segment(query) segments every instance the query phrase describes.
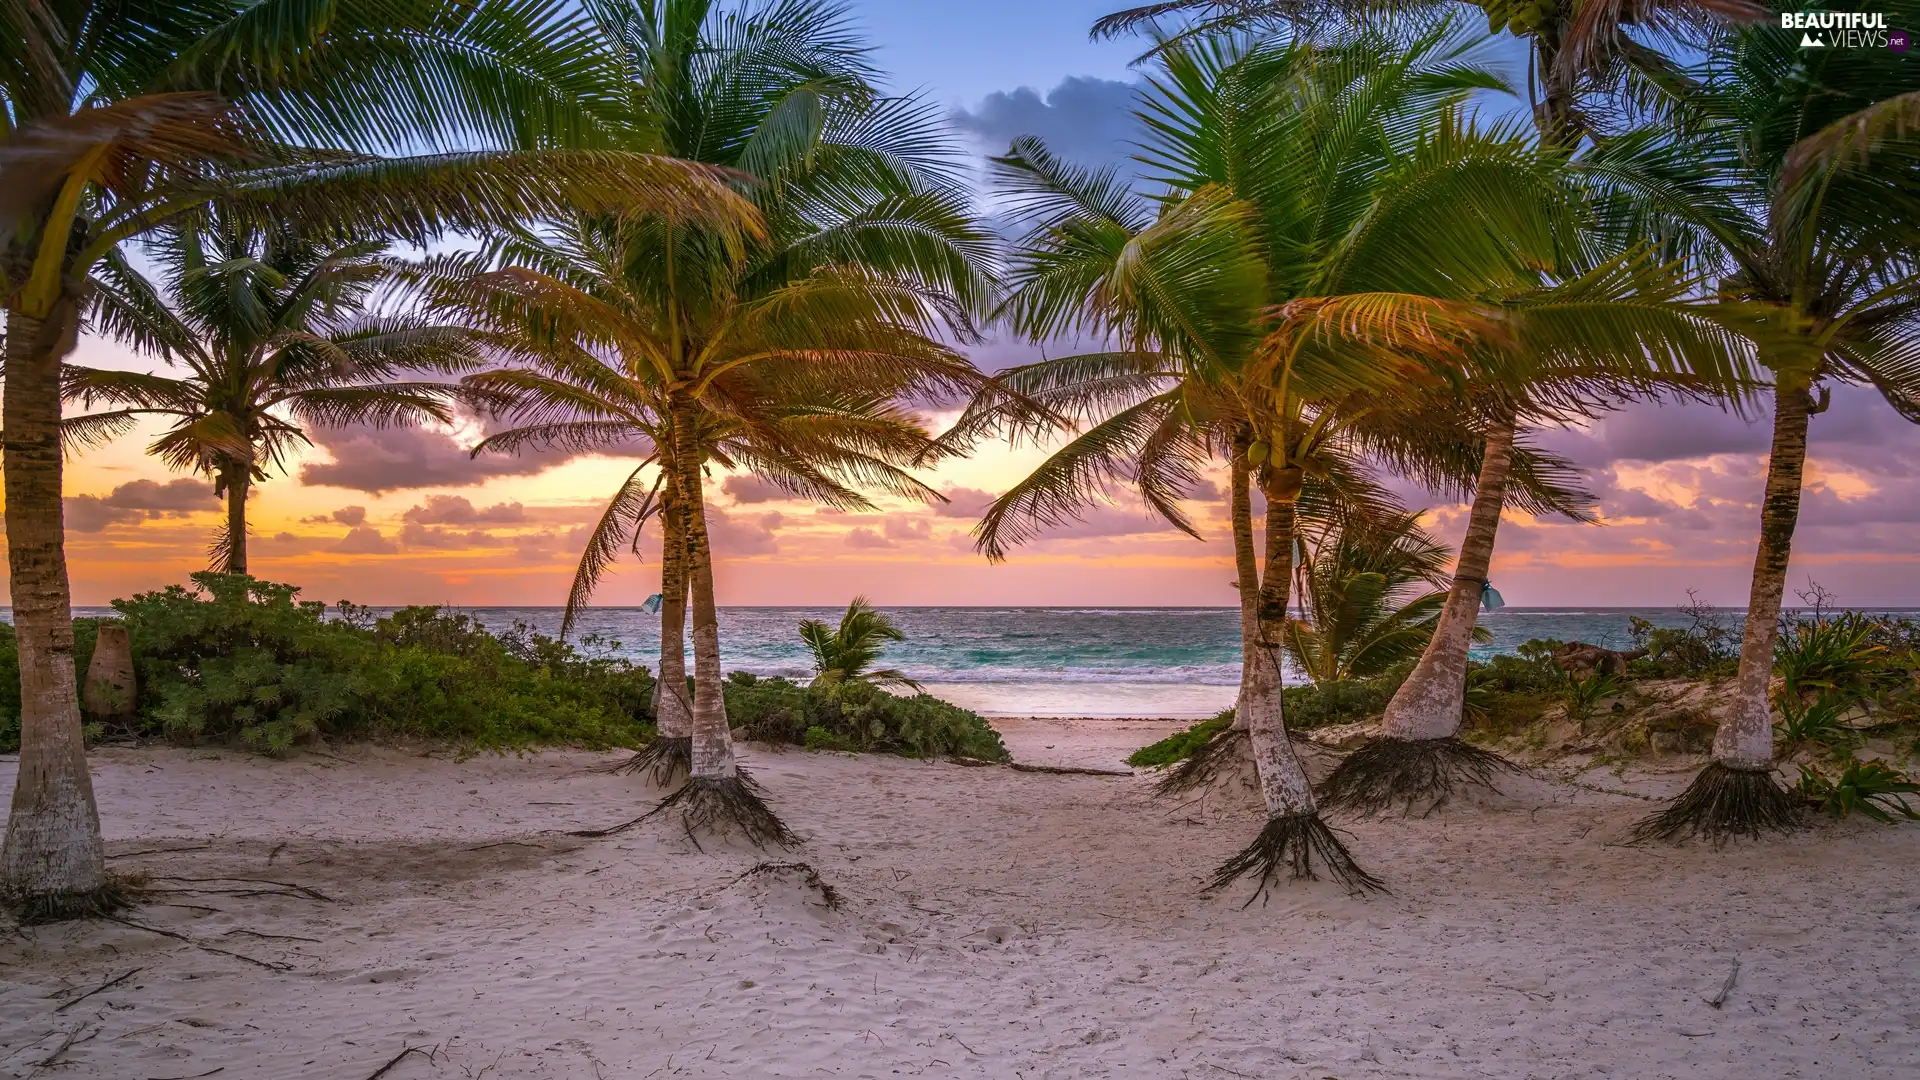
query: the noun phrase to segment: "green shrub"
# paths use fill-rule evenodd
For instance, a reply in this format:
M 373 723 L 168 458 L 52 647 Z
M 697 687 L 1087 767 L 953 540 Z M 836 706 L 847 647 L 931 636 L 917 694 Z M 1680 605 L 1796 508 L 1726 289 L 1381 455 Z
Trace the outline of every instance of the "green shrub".
M 1198 722 L 1192 726 L 1133 752 L 1126 760 L 1127 765 L 1138 767 L 1157 767 L 1170 765 L 1189 758 L 1217 734 L 1230 726 L 1234 718 L 1234 710 L 1230 708 L 1212 718 Z
M 1782 677 L 1784 694 L 1797 699 L 1809 695 L 1835 696 L 1843 701 L 1857 701 L 1868 694 L 1887 671 L 1891 652 L 1888 643 L 1878 639 L 1886 632 L 1881 620 L 1855 611 L 1834 616 L 1787 620 L 1775 644 L 1774 672 Z
M 0 753 L 10 753 L 19 750 L 21 708 L 18 651 L 15 629 L 11 623 L 0 623 Z M 73 619 L 75 639 L 75 678 L 76 692 L 83 688 L 85 675 L 93 654 L 99 620 L 92 618 Z M 89 724 L 88 738 L 97 738 L 99 733 Z
M 746 672 L 731 673 L 724 687 L 728 721 L 750 740 L 826 749 L 893 753 L 914 757 L 958 756 L 1005 761 L 1009 756 L 997 732 L 977 714 L 923 693 L 901 697 L 866 683 L 850 682 L 812 687 L 799 685 L 783 678 L 758 678 Z
M 1784 697 L 1779 703 L 1780 721 L 1775 724 L 1776 735 L 1781 742 L 1789 746 L 1800 744 L 1819 744 L 1838 754 L 1847 754 L 1855 733 L 1842 721 L 1851 704 L 1841 694 L 1827 693 L 1810 702 L 1796 696 Z
M 582 641 L 593 656 L 517 624 L 495 635 L 468 616 L 412 607 L 378 619 L 365 608 L 343 603 L 334 619 L 321 603 L 300 601 L 295 587 L 227 575 L 196 574 L 191 587 L 174 586 L 114 603 L 131 634 L 139 686 L 137 727 L 131 734 L 191 743 L 231 743 L 277 753 L 305 740 L 397 736 L 429 737 L 496 749 L 543 744 L 578 744 L 596 748 L 640 745 L 652 736 L 647 710 L 654 680 L 645 668 L 610 656 L 617 643 Z M 18 746 L 18 658 L 12 626 L 0 626 L 0 749 Z M 76 620 L 78 678 L 84 676 L 97 629 L 94 620 Z
M 1590 717 L 1600 701 L 1621 693 L 1625 686 L 1624 678 L 1610 673 L 1596 672 L 1584 679 L 1574 680 L 1569 673 L 1565 680 L 1562 691 L 1562 699 L 1569 717 L 1583 722 Z
M 1650 656 L 1630 663 L 1630 674 L 1647 678 L 1708 677 L 1731 674 L 1737 667 L 1742 630 L 1718 609 L 1700 600 L 1690 590 L 1688 603 L 1678 610 L 1689 619 L 1688 626 L 1674 628 L 1656 627 L 1649 621 L 1636 616 L 1630 617 L 1630 635 L 1636 648 L 1646 648 Z
M 1920 793 L 1920 785 L 1913 782 L 1904 774 L 1878 761 L 1851 761 L 1846 763 L 1837 777 L 1829 777 L 1816 767 L 1802 766 L 1796 791 L 1817 809 L 1837 818 L 1846 818 L 1856 811 L 1885 823 L 1891 823 L 1896 815 L 1911 820 L 1920 820 L 1920 813 L 1906 803 L 1904 795 Z

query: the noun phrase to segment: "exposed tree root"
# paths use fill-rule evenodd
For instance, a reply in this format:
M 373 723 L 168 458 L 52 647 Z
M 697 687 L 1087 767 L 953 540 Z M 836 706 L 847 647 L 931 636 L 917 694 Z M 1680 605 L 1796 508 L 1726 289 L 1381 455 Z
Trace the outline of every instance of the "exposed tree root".
M 1317 854 L 1327 873 L 1354 895 L 1387 891 L 1385 884 L 1359 867 L 1335 831 L 1322 821 L 1317 812 L 1310 812 L 1270 817 L 1256 840 L 1216 870 L 1205 891 L 1220 892 L 1242 877 L 1255 876 L 1258 887 L 1242 907 L 1250 906 L 1256 898 L 1264 900 L 1285 869 L 1288 880 L 1318 880 L 1313 863 Z
M 110 874 L 100 889 L 76 893 L 26 893 L 15 890 L 0 894 L 0 906 L 13 913 L 22 925 L 38 925 L 81 919 L 110 917 L 142 902 L 146 898 L 145 877 Z
M 648 780 L 656 786 L 667 787 L 691 773 L 691 736 L 679 737 L 658 737 L 626 760 L 598 767 L 595 771 L 617 775 L 647 774 Z
M 1409 740 L 1383 737 L 1368 742 L 1346 757 L 1322 782 L 1317 793 L 1321 806 L 1328 811 L 1376 813 L 1399 807 L 1408 815 L 1424 803 L 1423 817 L 1445 807 L 1458 786 L 1476 786 L 1495 791 L 1497 773 L 1520 773 L 1520 767 L 1498 754 L 1454 738 Z
M 1758 840 L 1764 832 L 1788 833 L 1806 825 L 1805 806 L 1779 782 L 1772 769 L 1752 770 L 1735 768 L 1717 761 L 1707 765 L 1687 789 L 1664 810 L 1639 822 L 1630 833 L 1628 843 L 1642 843 L 1650 840 L 1679 841 L 1703 835 L 1717 848 L 1741 833 Z
M 811 864 L 804 862 L 761 862 L 736 877 L 731 884 L 762 875 L 776 875 L 790 872 L 800 874 L 806 887 L 816 890 L 822 899 L 824 906 L 830 910 L 839 910 L 843 902 L 843 898 L 837 889 L 825 881 Z
M 743 768 L 731 779 L 692 777 L 651 811 L 627 822 L 605 829 L 570 832 L 573 837 L 602 838 L 618 834 L 674 810 L 678 810 L 687 836 L 699 848 L 698 833 L 722 834 L 736 830 L 757 847 L 791 848 L 799 843 L 799 839 L 774 813 L 761 796 L 759 786 Z

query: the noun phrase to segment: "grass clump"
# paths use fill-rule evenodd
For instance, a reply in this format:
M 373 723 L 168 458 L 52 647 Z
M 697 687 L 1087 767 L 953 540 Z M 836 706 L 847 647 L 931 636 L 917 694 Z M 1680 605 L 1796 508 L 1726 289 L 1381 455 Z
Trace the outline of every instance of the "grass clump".
M 1209 719 L 1201 721 L 1190 727 L 1137 750 L 1125 760 L 1128 765 L 1136 767 L 1156 767 L 1172 765 L 1192 757 L 1216 735 L 1230 726 L 1234 718 L 1234 710 L 1230 708 Z
M 730 673 L 724 688 L 728 720 L 745 739 L 824 750 L 891 753 L 912 757 L 958 756 L 995 761 L 1010 760 L 998 733 L 978 714 L 926 694 L 897 695 L 866 682 L 850 681 L 804 686 L 783 678 Z

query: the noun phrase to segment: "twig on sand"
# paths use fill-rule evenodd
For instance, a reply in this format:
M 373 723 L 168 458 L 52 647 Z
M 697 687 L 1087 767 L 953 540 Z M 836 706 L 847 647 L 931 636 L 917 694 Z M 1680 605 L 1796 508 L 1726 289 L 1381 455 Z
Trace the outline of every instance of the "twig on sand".
M 196 846 L 153 849 L 147 849 L 106 855 L 105 858 L 110 859 L 129 858 L 148 855 L 184 852 L 192 852 L 206 850 L 212 847 L 210 843 Z
M 1740 961 L 1736 957 L 1733 961 L 1731 969 L 1718 993 L 1706 1001 L 1710 1006 L 1717 1010 L 1722 1008 L 1734 987 L 1741 968 Z
M 305 898 L 323 902 L 334 903 L 334 899 L 310 887 L 276 880 L 247 877 L 205 877 L 153 876 L 150 880 L 192 883 L 240 882 L 269 885 L 288 890 Z
M 999 766 L 1020 772 L 1061 775 L 1085 775 L 1131 777 L 1134 773 L 1130 770 L 1103 769 L 1071 766 L 1056 766 L 1011 762 L 997 762 L 968 757 L 956 756 L 951 759 L 955 764 L 971 767 Z
M 365 1080 L 378 1080 L 394 1068 L 409 1055 L 416 1054 L 426 1058 L 431 1062 L 434 1058 L 429 1051 L 420 1047 L 412 1046 L 404 1046 L 401 1051 L 368 1076 Z
M 146 1079 L 148 1080 L 201 1080 L 201 1078 L 208 1077 L 224 1071 L 225 1066 L 220 1066 L 202 1073 L 178 1077 L 152 1077 Z
M 470 852 L 475 852 L 503 846 L 511 846 L 538 847 L 542 845 L 516 840 L 505 840 L 469 847 L 463 850 Z
M 105 991 L 126 981 L 145 968 L 137 967 L 115 978 L 110 979 L 99 986 L 56 1007 L 54 1013 L 63 1012 L 82 1001 Z
M 237 928 L 225 932 L 222 936 L 244 935 L 262 939 L 296 941 L 310 943 L 321 943 L 319 939 L 300 936 L 263 933 L 243 928 Z
M 85 1021 L 68 1032 L 60 1045 L 51 1054 L 37 1062 L 31 1063 L 34 1068 L 52 1068 L 65 1053 L 78 1042 L 86 1042 L 97 1036 L 102 1029 L 95 1029 L 83 1039 L 78 1036 L 89 1027 Z
M 281 972 L 292 970 L 292 965 L 261 960 L 239 953 L 207 945 L 189 936 L 110 915 L 99 916 L 110 921 L 184 942 L 202 950 L 231 957 L 272 971 Z

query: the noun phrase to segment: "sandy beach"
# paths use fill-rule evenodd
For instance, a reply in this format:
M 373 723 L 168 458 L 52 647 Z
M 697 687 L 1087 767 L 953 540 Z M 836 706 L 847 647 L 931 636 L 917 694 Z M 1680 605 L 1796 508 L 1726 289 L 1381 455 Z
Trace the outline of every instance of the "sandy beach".
M 1498 805 L 1458 805 L 1435 819 L 1350 822 L 1354 849 L 1394 893 L 1356 901 L 1325 885 L 1278 891 L 1265 904 L 1200 895 L 1202 877 L 1250 836 L 1259 815 L 1232 794 L 1179 805 L 1153 799 L 1146 777 L 1070 775 L 748 747 L 747 759 L 805 845 L 786 855 L 695 847 L 661 826 L 590 841 L 563 834 L 627 820 L 658 796 L 636 779 L 590 773 L 611 755 L 425 756 L 388 747 L 272 760 L 230 752 L 109 748 L 92 759 L 114 868 L 148 874 L 159 895 L 127 919 L 12 931 L 0 939 L 0 1076 L 87 1078 L 367 1078 L 396 1058 L 385 1078 L 855 1077 L 1516 1078 L 1894 1077 L 1920 1074 L 1920 903 L 1912 891 L 1920 831 L 1851 821 L 1759 847 L 1624 849 L 1616 841 L 1648 804 L 1623 793 L 1670 794 L 1695 765 L 1675 759 L 1669 772 L 1519 781 Z M 1171 721 L 999 721 L 1017 761 L 1113 769 L 1127 751 L 1179 727 Z

